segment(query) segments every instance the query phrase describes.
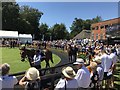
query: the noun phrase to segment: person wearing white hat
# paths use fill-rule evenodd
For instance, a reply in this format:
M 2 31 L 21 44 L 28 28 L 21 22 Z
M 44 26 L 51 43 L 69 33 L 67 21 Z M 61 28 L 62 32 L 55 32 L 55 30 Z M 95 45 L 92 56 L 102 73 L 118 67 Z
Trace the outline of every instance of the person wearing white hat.
M 14 88 L 14 84 L 15 86 L 18 82 L 17 78 L 14 76 L 10 76 L 8 75 L 10 70 L 10 65 L 6 63 L 5 63 L 1 65 L 0 68 L 1 72 L 0 81 L 0 90 L 2 89 L 3 90 L 10 89 L 11 87 L 11 90 Z
M 90 79 L 90 73 L 86 67 L 84 65 L 84 60 L 81 58 L 77 58 L 76 62 L 72 63 L 75 65 L 76 65 L 76 66 L 78 70 L 76 75 L 75 78 L 77 81 L 80 89 L 81 88 L 88 88 L 90 84 L 91 80 Z
M 32 67 L 30 68 L 26 71 L 26 72 L 25 76 L 19 81 L 19 85 L 24 86 L 26 86 L 24 87 L 28 90 L 31 89 L 32 90 L 33 89 L 34 90 L 34 88 L 39 88 L 40 75 L 38 70 L 36 68 Z M 33 85 L 35 86 L 31 87 L 33 83 Z M 30 83 L 32 80 L 32 84 Z M 30 87 L 30 85 L 31 85 L 31 86 Z M 28 86 L 29 86 L 29 87 L 28 88 Z
M 60 90 L 58 89 L 63 90 L 61 89 L 65 90 L 63 89 L 77 90 L 78 88 L 78 84 L 76 79 L 74 79 L 74 78 L 76 74 L 72 67 L 68 66 L 69 67 L 66 67 L 62 69 L 62 73 L 64 77 L 65 78 L 60 79 L 60 80 L 57 84 L 55 88 L 55 90 Z
M 100 56 L 96 56 L 95 59 L 94 59 L 97 64 L 97 70 L 99 77 L 98 85 L 101 89 L 102 87 L 102 82 L 104 75 L 104 69 L 102 65 L 101 64 L 101 60 Z

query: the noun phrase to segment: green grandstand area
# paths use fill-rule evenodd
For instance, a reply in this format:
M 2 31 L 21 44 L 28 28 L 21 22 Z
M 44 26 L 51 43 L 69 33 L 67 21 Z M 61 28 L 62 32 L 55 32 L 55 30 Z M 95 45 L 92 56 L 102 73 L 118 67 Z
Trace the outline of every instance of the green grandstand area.
M 4 48 L 0 48 L 0 57 L 1 55 L 0 60 L 3 62 L 0 62 L 1 63 L 6 63 L 10 64 L 11 70 L 10 69 L 10 74 L 16 73 L 19 72 L 26 71 L 30 66 L 28 61 L 27 60 L 23 62 L 21 60 L 19 48 L 14 48 L 2 47 Z M 59 63 L 61 60 L 57 55 L 53 54 L 53 58 L 54 64 L 53 62 L 52 64 L 50 60 L 50 65 L 52 67 Z M 44 60 L 41 64 L 42 68 L 45 68 L 45 62 Z

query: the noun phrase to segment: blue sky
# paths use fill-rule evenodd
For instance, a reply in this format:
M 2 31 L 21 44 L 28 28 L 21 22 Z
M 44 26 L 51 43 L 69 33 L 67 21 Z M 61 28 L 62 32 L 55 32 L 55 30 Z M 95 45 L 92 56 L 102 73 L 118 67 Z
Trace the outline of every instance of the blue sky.
M 71 25 L 75 17 L 80 18 L 85 20 L 87 19 L 91 19 L 97 16 L 97 15 L 102 17 L 103 20 L 109 20 L 107 19 L 117 18 L 118 16 L 118 3 L 116 2 L 19 2 L 17 3 L 21 6 L 22 5 L 29 5 L 30 7 L 37 8 L 38 10 L 43 12 L 44 13 L 40 20 L 40 23 L 45 23 L 50 26 L 52 26 L 57 23 L 64 23 L 66 26 L 68 31 L 70 31 L 69 28 Z

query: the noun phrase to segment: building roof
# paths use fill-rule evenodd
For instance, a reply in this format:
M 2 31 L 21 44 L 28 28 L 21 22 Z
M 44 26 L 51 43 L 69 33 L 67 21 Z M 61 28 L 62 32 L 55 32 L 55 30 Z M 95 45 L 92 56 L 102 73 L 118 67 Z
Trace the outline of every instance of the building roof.
M 0 38 L 18 38 L 18 31 L 10 31 L 0 30 Z
M 88 38 L 89 39 L 91 34 L 91 30 L 83 30 L 72 39 L 83 39 Z
M 97 23 L 93 23 L 91 26 L 91 27 L 95 27 L 101 25 L 102 26 L 107 25 L 116 24 L 120 23 L 120 17 L 118 18 L 116 18 L 103 21 Z
M 19 38 L 32 38 L 32 35 L 30 34 L 19 34 Z

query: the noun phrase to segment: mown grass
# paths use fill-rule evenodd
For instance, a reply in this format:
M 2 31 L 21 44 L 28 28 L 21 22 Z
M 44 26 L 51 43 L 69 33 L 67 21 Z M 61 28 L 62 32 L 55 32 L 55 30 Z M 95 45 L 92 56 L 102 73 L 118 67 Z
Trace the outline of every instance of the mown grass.
M 28 61 L 22 62 L 21 63 L 20 52 L 18 48 L 11 48 L 13 49 L 9 48 L 0 48 L 0 57 L 1 55 L 0 60 L 3 62 L 0 62 L 1 63 L 6 63 L 10 64 L 11 69 L 10 70 L 10 74 L 19 72 L 27 70 L 30 66 Z M 57 55 L 53 54 L 53 59 L 54 63 L 53 65 L 50 61 L 50 66 L 52 67 L 59 63 L 60 61 L 60 59 Z M 45 62 L 44 60 L 41 64 L 42 68 L 45 68 Z
M 116 88 L 118 89 L 116 90 L 120 90 L 120 62 L 118 63 L 117 63 L 116 67 L 117 65 L 116 70 L 116 72 L 114 76 L 115 78 L 115 83 L 114 81 L 115 87 Z

